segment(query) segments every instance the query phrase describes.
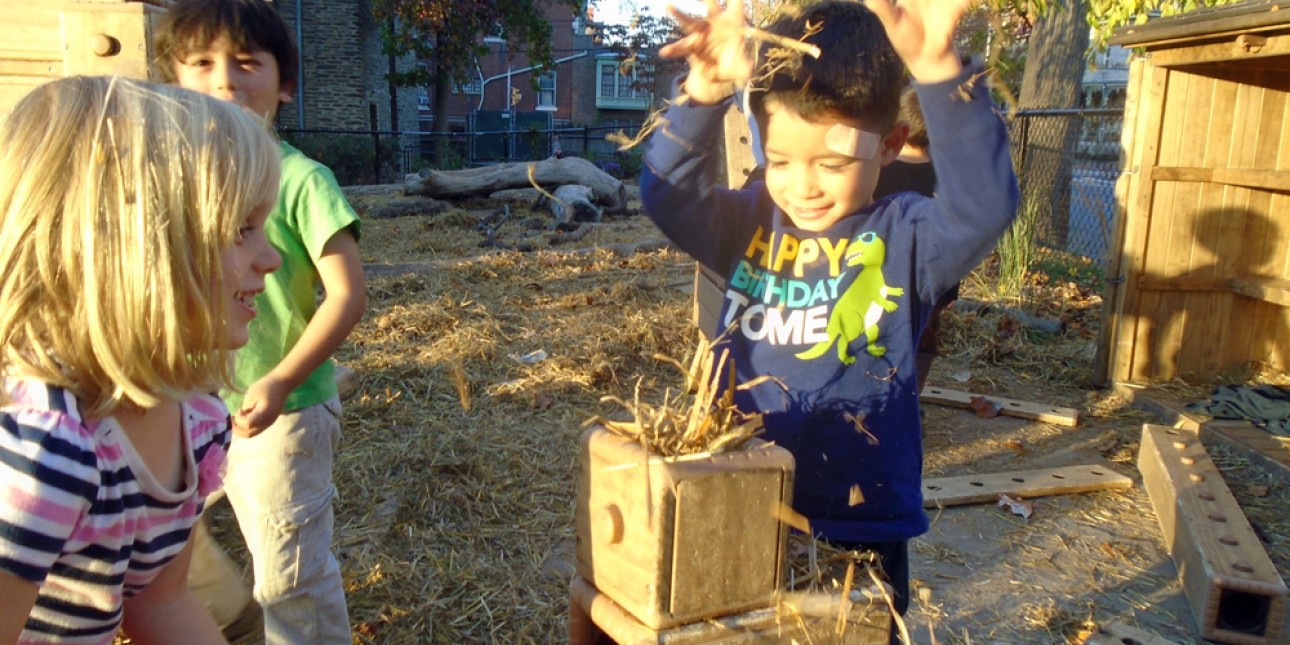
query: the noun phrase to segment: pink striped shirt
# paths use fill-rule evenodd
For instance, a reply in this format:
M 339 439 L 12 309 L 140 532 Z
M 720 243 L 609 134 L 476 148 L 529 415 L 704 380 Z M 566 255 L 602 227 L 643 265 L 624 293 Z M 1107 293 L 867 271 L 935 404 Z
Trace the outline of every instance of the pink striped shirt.
M 0 413 L 0 570 L 39 585 L 39 594 L 18 643 L 110 644 L 122 620 L 122 602 L 152 581 L 163 566 L 182 550 L 206 497 L 219 486 L 231 429 L 227 408 L 216 395 L 196 395 L 181 405 L 186 460 L 182 490 L 172 491 L 158 484 L 116 421 L 110 418 L 91 423 L 83 420 L 72 394 L 38 381 L 7 381 L 11 401 Z

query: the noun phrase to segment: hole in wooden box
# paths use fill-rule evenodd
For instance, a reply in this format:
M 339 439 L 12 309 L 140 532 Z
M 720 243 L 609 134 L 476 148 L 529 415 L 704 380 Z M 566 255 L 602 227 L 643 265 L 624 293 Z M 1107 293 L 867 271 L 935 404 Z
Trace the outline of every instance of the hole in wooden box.
M 1222 589 L 1216 619 L 1216 627 L 1222 629 L 1244 634 L 1262 635 L 1267 629 L 1271 605 L 1271 597 L 1228 589 Z

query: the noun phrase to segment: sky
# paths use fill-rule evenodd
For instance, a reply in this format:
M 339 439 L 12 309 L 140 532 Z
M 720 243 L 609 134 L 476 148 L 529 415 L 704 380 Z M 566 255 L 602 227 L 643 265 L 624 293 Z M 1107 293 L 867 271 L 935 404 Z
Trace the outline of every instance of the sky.
M 592 4 L 595 8 L 595 21 L 606 24 L 624 24 L 630 21 L 633 14 L 638 10 L 642 13 L 665 17 L 668 0 L 591 0 Z M 670 0 L 677 7 L 685 9 L 692 13 L 703 12 L 704 3 L 700 0 Z

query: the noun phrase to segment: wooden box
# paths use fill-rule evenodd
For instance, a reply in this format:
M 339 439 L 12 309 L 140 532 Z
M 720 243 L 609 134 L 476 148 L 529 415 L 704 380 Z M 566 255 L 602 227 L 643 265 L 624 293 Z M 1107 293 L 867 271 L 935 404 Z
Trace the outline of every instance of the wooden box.
M 786 528 L 776 519 L 778 506 L 790 503 L 794 461 L 786 449 L 755 439 L 742 449 L 731 453 L 664 458 L 647 453 L 640 445 L 598 426 L 582 434 L 576 513 L 577 574 L 649 628 L 659 629 L 770 605 L 786 573 Z
M 37 2 L 25 0 L 0 1 L 6 17 L 0 28 L 0 115 L 6 114 L 18 100 L 36 86 L 62 76 L 118 74 L 135 78 L 147 78 L 152 53 L 151 42 L 152 26 L 170 4 L 170 0 L 84 0 L 77 2 Z

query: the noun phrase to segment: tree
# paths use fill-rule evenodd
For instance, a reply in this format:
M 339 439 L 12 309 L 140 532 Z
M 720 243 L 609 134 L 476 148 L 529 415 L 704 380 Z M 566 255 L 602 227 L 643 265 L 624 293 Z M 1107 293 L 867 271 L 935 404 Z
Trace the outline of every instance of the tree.
M 1089 40 L 1086 0 L 1066 0 L 1036 21 L 1029 37 L 1026 60 L 1018 104 L 1021 109 L 1079 108 Z M 1035 127 L 1028 145 L 1019 170 L 1022 176 L 1053 179 L 1050 185 L 1037 181 L 1028 181 L 1023 188 L 1021 207 L 1023 216 L 1038 217 L 1040 222 L 1049 222 L 1051 226 L 1040 228 L 1049 233 L 1049 242 L 1064 249 L 1068 232 L 1069 186 L 1072 173 L 1072 155 L 1067 152 L 1075 150 L 1082 123 L 1068 116 L 1033 120 Z
M 1088 56 L 1092 51 L 1104 49 L 1116 30 L 1129 24 L 1140 24 L 1153 15 L 1170 15 L 1193 10 L 1200 7 L 1231 3 L 1236 0 L 988 0 L 993 17 L 991 34 L 999 43 L 1011 39 L 1014 45 L 1025 42 L 1025 62 L 1016 106 L 1023 109 L 1080 108 L 1083 76 L 1088 67 Z M 1067 236 L 1072 158 L 1082 124 L 1068 117 L 1031 119 L 1032 127 L 1028 127 L 1026 153 L 1018 162 L 1020 175 L 1031 180 L 1023 182 L 1022 215 L 1036 217 L 1051 243 L 1064 248 Z M 1032 28 L 1020 31 L 999 29 L 1001 15 L 1021 16 Z
M 656 79 L 668 80 L 685 69 L 685 61 L 676 59 L 664 60 L 656 56 L 659 47 L 682 36 L 676 24 L 669 18 L 662 18 L 646 11 L 635 11 L 626 23 L 598 25 L 599 42 L 608 50 L 616 54 L 619 61 L 619 73 L 630 78 L 634 74 L 636 86 L 656 93 L 661 89 Z
M 390 71 L 390 81 L 399 86 L 434 86 L 434 123 L 436 160 L 442 163 L 447 159 L 448 142 L 447 106 L 453 83 L 466 82 L 478 57 L 487 53 L 487 46 L 483 41 L 484 36 L 499 36 L 505 40 L 509 51 L 525 51 L 534 65 L 551 65 L 551 27 L 543 10 L 553 1 L 569 6 L 571 11 L 581 8 L 582 0 L 370 0 L 373 18 L 383 26 L 385 53 L 394 56 L 411 55 L 427 64 L 406 72 Z

